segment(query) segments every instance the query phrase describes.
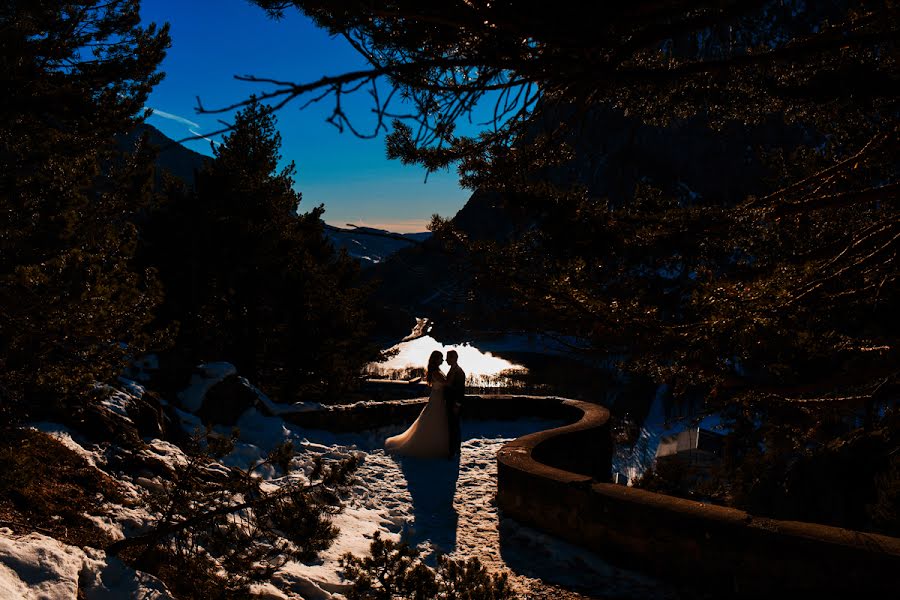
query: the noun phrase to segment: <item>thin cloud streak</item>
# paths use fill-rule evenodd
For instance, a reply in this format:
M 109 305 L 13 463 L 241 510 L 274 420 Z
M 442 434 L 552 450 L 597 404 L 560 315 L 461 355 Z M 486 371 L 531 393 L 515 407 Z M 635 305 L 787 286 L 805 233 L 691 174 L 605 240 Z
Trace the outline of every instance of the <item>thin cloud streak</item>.
M 175 121 L 189 126 L 195 128 L 200 128 L 200 125 L 186 118 L 150 107 L 148 107 L 152 114 L 159 117 Z
M 209 138 L 198 132 L 193 129 L 189 128 L 189 132 L 194 135 L 198 137 L 208 141 L 212 144 L 216 146 L 217 146 L 221 145 L 221 143 L 215 140 Z

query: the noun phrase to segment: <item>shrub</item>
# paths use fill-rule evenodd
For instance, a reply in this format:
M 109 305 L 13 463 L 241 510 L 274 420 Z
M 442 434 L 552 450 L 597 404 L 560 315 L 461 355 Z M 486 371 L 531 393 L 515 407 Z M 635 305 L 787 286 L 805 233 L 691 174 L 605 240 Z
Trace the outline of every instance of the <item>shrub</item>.
M 171 483 L 151 499 L 150 506 L 160 518 L 149 532 L 117 542 L 106 548 L 109 554 L 118 554 L 135 567 L 160 577 L 179 598 L 245 598 L 251 584 L 267 580 L 290 559 L 311 560 L 332 543 L 338 532 L 329 519 L 341 509 L 340 496 L 349 484 L 356 465 L 355 458 L 326 464 L 318 460 L 304 475 L 292 474 L 293 446 L 289 443 L 278 446 L 265 458 L 245 469 L 226 469 L 212 459 L 222 457 L 232 449 L 234 438 L 222 438 L 207 434 L 204 441 L 196 437 L 189 451 L 189 460 L 176 470 Z M 258 476 L 258 470 L 278 467 L 284 474 L 281 485 L 274 488 Z
M 489 573 L 478 559 L 456 560 L 442 556 L 438 558 L 436 569 L 429 567 L 419 557 L 419 552 L 406 544 L 383 539 L 376 533 L 370 548 L 371 555 L 361 558 L 349 553 L 342 558 L 343 576 L 352 583 L 346 595 L 349 600 L 388 600 L 399 599 L 422 600 L 442 599 L 449 600 L 502 600 L 515 598 L 505 574 Z
M 71 544 L 101 547 L 110 542 L 109 538 L 86 516 L 100 514 L 99 508 L 106 501 L 123 502 L 123 497 L 116 483 L 104 473 L 50 435 L 30 429 L 5 429 L 0 437 L 0 516 L 6 523 L 27 531 L 38 529 Z

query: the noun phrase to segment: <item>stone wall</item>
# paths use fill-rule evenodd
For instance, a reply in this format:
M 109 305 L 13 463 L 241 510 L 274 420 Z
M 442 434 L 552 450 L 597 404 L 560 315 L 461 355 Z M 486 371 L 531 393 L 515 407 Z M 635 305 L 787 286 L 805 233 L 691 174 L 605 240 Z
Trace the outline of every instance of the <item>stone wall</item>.
M 356 431 L 412 423 L 425 405 L 427 398 L 423 398 L 383 401 L 367 401 L 344 405 L 333 405 L 320 410 L 282 414 L 285 419 L 303 427 L 336 431 Z M 462 407 L 462 418 L 477 420 L 501 420 L 534 417 L 574 422 L 581 419 L 583 412 L 572 405 L 572 401 L 553 397 L 518 395 L 466 395 Z
M 286 420 L 306 428 L 321 429 L 339 432 L 368 430 L 391 425 L 412 423 L 421 411 L 428 399 L 422 398 L 416 399 L 378 402 L 366 401 L 353 404 L 327 406 L 322 410 L 288 413 L 280 415 Z
M 691 587 L 710 589 L 718 596 L 756 597 L 779 592 L 826 597 L 895 597 L 900 569 L 900 539 L 821 525 L 761 518 L 739 510 L 687 500 L 609 483 L 612 449 L 607 409 L 593 404 L 559 398 L 506 395 L 467 396 L 463 407 L 464 419 L 511 419 L 529 416 L 565 421 L 567 425 L 527 435 L 507 443 L 498 454 L 498 505 L 505 515 L 597 552 L 614 563 L 682 582 Z M 427 400 L 423 399 L 363 403 L 284 416 L 299 425 L 332 430 L 360 430 L 413 422 Z
M 582 418 L 572 425 L 523 437 L 507 444 L 498 454 L 498 504 L 505 515 L 595 551 L 615 562 L 724 595 L 751 597 L 778 592 L 806 595 L 855 597 L 879 594 L 893 598 L 897 591 L 900 568 L 900 539 L 815 524 L 760 518 L 738 510 L 678 498 L 603 482 L 603 478 L 589 476 L 597 471 L 597 453 L 582 455 L 579 449 L 583 438 L 595 432 L 608 435 L 606 410 L 598 406 L 568 401 L 573 407 L 584 411 Z

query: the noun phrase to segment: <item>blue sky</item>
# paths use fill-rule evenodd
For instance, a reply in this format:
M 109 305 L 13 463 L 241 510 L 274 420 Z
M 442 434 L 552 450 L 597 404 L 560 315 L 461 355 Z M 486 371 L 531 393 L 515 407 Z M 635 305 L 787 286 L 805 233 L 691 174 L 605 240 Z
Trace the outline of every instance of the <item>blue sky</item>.
M 161 68 L 167 75 L 152 93 L 148 106 L 158 111 L 147 120 L 174 140 L 188 137 L 192 130 L 202 133 L 221 128 L 216 116 L 195 113 L 197 95 L 207 108 L 225 106 L 266 88 L 234 80 L 232 76 L 246 74 L 302 82 L 366 66 L 362 60 L 343 39 L 332 39 L 303 16 L 291 11 L 283 21 L 272 21 L 260 9 L 243 0 L 143 0 L 142 17 L 145 22 L 170 22 L 172 45 Z M 400 232 L 421 231 L 433 213 L 452 217 L 468 198 L 469 192 L 460 188 L 455 172 L 433 173 L 425 184 L 425 170 L 386 159 L 383 138 L 364 141 L 325 122 L 333 105 L 324 102 L 299 111 L 299 103 L 287 105 L 277 113 L 284 160 L 297 162 L 296 188 L 303 194 L 302 211 L 324 202 L 326 222 L 341 226 L 347 223 L 379 227 Z M 363 93 L 345 102 L 345 109 L 361 126 L 369 123 L 370 99 Z M 199 141 L 184 144 L 204 154 L 210 154 L 209 142 Z

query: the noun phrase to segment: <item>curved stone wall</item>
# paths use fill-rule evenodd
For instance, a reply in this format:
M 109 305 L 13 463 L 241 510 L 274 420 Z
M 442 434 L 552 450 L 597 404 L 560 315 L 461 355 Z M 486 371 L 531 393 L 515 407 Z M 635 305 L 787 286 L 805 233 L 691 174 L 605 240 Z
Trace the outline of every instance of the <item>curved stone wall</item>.
M 743 511 L 668 496 L 609 483 L 607 478 L 589 476 L 596 468 L 597 456 L 573 452 L 585 436 L 610 435 L 607 426 L 608 412 L 601 407 L 568 401 L 565 403 L 584 412 L 580 420 L 568 426 L 524 436 L 505 445 L 498 454 L 498 505 L 508 516 L 595 551 L 615 561 L 725 595 L 752 597 L 780 592 L 823 596 L 866 597 L 873 593 L 895 598 L 900 582 L 900 539 L 810 523 L 785 521 L 756 517 Z
M 320 410 L 279 413 L 284 419 L 304 427 L 337 431 L 356 431 L 394 425 L 408 424 L 415 420 L 428 398 L 416 398 L 399 400 L 358 402 L 353 404 L 328 406 Z M 502 420 L 534 417 L 575 422 L 582 419 L 584 412 L 575 406 L 582 404 L 589 408 L 593 405 L 553 397 L 520 395 L 466 395 L 462 408 L 462 418 L 479 420 L 492 419 Z
M 566 425 L 524 436 L 506 444 L 498 454 L 498 505 L 505 515 L 599 553 L 614 562 L 714 591 L 717 596 L 755 597 L 780 592 L 827 597 L 895 597 L 900 579 L 900 539 L 810 523 L 785 521 L 756 517 L 743 511 L 673 497 L 609 483 L 612 449 L 608 411 L 598 405 L 560 398 L 506 395 L 467 396 L 462 411 L 468 419 L 512 419 L 529 416 L 565 421 Z M 413 422 L 427 399 L 363 403 L 283 416 L 301 426 L 337 430 L 359 430 Z

